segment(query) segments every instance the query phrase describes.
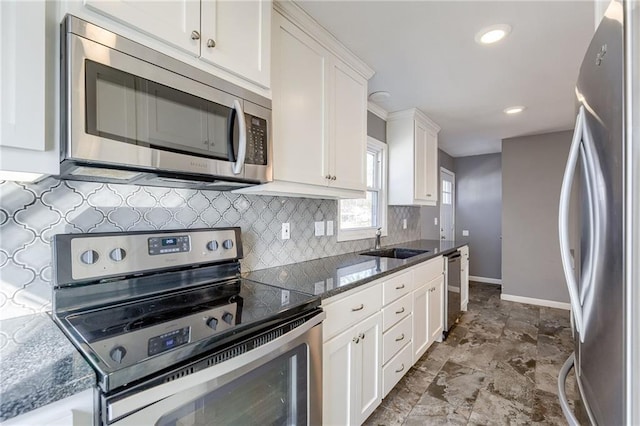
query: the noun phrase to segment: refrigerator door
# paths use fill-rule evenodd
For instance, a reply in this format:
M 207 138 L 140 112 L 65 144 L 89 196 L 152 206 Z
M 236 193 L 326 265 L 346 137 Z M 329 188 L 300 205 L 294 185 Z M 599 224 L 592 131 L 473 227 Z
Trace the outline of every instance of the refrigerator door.
M 596 424 L 625 424 L 625 398 L 624 277 L 624 163 L 623 33 L 622 4 L 612 2 L 589 47 L 580 70 L 576 91 L 579 109 L 584 109 L 584 133 L 582 148 L 582 181 L 581 213 L 582 232 L 579 267 L 583 276 L 578 289 L 582 314 L 582 328 L 576 341 L 576 375 L 584 404 Z

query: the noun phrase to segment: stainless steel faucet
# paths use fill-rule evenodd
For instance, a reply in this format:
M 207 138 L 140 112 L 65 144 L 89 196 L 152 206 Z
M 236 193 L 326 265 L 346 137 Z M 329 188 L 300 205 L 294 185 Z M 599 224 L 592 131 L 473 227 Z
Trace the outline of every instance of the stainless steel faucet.
M 377 228 L 375 240 L 375 245 L 374 249 L 378 251 L 381 247 L 381 228 Z

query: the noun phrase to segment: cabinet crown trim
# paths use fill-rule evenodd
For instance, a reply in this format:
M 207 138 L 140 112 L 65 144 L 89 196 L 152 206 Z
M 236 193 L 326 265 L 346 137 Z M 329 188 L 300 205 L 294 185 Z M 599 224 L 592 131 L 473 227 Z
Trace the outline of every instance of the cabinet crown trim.
M 363 77 L 368 80 L 374 75 L 375 71 L 345 46 L 334 36 L 330 33 L 297 4 L 290 0 L 274 0 L 272 8 L 306 32 L 323 46 L 336 56 L 347 64 Z
M 399 111 L 388 114 L 387 122 L 410 118 L 414 120 L 421 121 L 437 133 L 441 130 L 440 126 L 431 119 L 423 112 L 416 108 L 413 108 L 405 110 Z

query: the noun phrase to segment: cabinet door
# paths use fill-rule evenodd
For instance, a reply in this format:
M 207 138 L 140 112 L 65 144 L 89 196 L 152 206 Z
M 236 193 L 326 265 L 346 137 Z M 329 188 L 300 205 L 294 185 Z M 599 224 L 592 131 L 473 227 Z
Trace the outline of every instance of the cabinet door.
M 425 201 L 428 199 L 427 188 L 427 164 L 426 159 L 427 153 L 427 129 L 419 122 L 414 122 L 414 167 L 415 171 L 414 180 L 414 197 L 416 201 Z
M 357 387 L 356 402 L 353 420 L 353 424 L 359 425 L 364 422 L 367 418 L 381 402 L 381 365 L 382 347 L 381 342 L 382 330 L 382 314 L 379 312 L 356 326 L 357 335 L 360 340 L 357 344 L 358 349 L 359 359 L 357 357 Z
M 464 246 L 459 250 L 461 254 L 461 289 L 460 287 L 461 295 L 461 309 L 466 312 L 469 298 L 469 250 L 468 246 Z
M 321 46 L 296 26 L 277 13 L 274 13 L 273 52 L 273 74 L 272 85 L 274 171 L 274 178 L 278 180 L 326 186 L 329 181 L 324 177 L 329 174 L 328 159 L 328 135 L 326 89 L 328 80 L 326 59 L 329 55 Z
M 444 276 L 440 276 L 429 285 L 429 303 L 428 318 L 429 338 L 430 344 L 436 341 L 441 342 L 444 322 L 443 311 L 444 313 Z
M 46 75 L 45 50 L 47 46 L 45 38 L 45 24 L 46 2 L 0 1 L 0 75 L 0 145 L 2 146 L 41 151 L 45 151 L 45 89 Z M 23 171 L 20 164 L 13 164 L 15 171 Z M 29 160 L 25 157 L 25 167 Z M 29 155 L 28 150 L 25 155 Z
M 356 375 L 354 369 L 359 367 L 355 358 L 357 354 L 356 335 L 354 329 L 350 329 L 323 344 L 323 423 L 330 425 L 348 425 L 351 421 L 356 391 Z
M 439 178 L 438 155 L 438 144 L 437 133 L 430 129 L 426 129 L 425 150 L 425 161 L 424 184 L 424 188 L 425 200 L 435 205 L 438 199 L 438 182 Z
M 124 0 L 85 0 L 85 4 L 90 8 L 125 24 L 133 27 L 152 36 L 175 46 L 195 56 L 200 56 L 200 38 L 193 40 L 192 31 L 200 32 L 200 0 L 148 1 Z
M 202 38 L 202 45 L 201 58 L 266 88 L 270 87 L 271 12 L 272 8 L 270 0 L 229 1 L 225 0 L 202 0 L 201 18 Z
M 414 127 L 415 159 L 414 157 L 415 176 L 414 197 L 418 204 L 422 204 L 435 205 L 438 198 L 438 177 L 437 154 L 437 134 L 428 128 L 420 122 L 416 121 Z
M 428 327 L 429 315 L 429 286 L 425 284 L 413 292 L 413 339 L 412 343 L 413 347 L 413 362 L 415 363 L 427 350 L 430 336 Z
M 345 189 L 366 190 L 365 166 L 367 126 L 367 81 L 343 63 L 337 61 L 331 66 L 332 74 L 331 112 L 332 134 L 330 149 L 332 169 L 330 173 L 333 177 L 329 185 Z

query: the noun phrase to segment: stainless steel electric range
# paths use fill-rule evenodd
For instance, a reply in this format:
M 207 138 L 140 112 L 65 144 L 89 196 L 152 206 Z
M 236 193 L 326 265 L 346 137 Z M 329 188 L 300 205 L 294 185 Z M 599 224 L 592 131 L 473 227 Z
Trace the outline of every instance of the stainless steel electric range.
M 243 255 L 240 228 L 217 228 L 189 230 L 55 235 L 53 240 L 54 262 L 53 318 L 96 372 L 96 423 L 124 425 L 316 424 L 321 422 L 322 344 L 321 323 L 324 317 L 318 297 L 240 278 L 240 259 Z

